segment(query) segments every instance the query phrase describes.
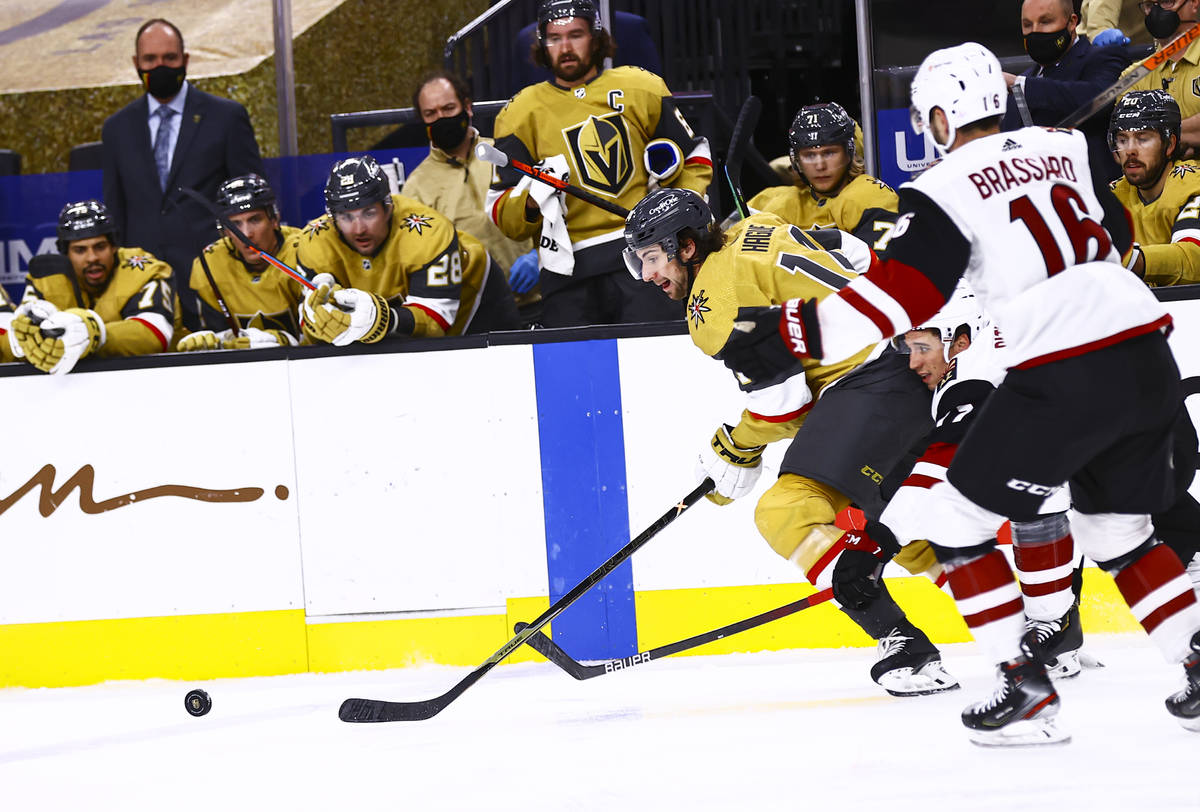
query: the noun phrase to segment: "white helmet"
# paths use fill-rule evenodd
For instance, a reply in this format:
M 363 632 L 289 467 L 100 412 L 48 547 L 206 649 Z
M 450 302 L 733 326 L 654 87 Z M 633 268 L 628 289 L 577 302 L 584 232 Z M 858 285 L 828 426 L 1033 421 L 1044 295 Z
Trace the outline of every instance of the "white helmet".
M 940 310 L 922 324 L 911 329 L 915 331 L 936 330 L 942 340 L 944 360 L 950 361 L 949 349 L 964 325 L 972 342 L 977 341 L 989 323 L 972 289 L 965 280 L 960 280 L 951 296 Z M 902 351 L 907 351 L 903 334 L 897 337 L 895 346 Z
M 953 47 L 934 51 L 925 58 L 914 77 L 911 88 L 911 120 L 914 131 L 919 134 L 928 132 L 938 152 L 945 154 L 953 142 L 958 128 L 984 118 L 1004 115 L 1007 103 L 1007 87 L 1000 64 L 992 52 L 978 43 L 970 42 Z M 943 109 L 949 125 L 948 141 L 945 145 L 937 143 L 930 130 L 931 112 L 934 107 Z

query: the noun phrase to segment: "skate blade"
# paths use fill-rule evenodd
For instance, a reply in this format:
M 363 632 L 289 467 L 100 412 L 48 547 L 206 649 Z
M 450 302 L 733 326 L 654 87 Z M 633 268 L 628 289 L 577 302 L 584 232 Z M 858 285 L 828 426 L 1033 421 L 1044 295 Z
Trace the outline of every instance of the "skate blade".
M 1182 727 L 1190 731 L 1200 732 L 1200 717 L 1189 719 L 1180 717 L 1176 717 L 1176 719 Z
M 878 682 L 889 694 L 900 697 L 923 696 L 953 690 L 960 687 L 958 681 L 945 671 L 940 662 L 931 662 L 921 667 L 915 674 L 911 667 L 901 667 L 880 675 Z
M 971 742 L 982 747 L 1029 747 L 1070 743 L 1071 735 L 1059 728 L 1053 719 L 1037 718 L 1016 721 L 996 730 L 987 731 L 968 729 L 968 735 Z

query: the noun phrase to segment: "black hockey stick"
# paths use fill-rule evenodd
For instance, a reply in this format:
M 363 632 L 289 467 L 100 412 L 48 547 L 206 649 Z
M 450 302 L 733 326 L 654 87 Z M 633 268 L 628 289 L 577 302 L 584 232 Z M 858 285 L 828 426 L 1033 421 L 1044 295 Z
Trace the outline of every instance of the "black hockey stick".
M 218 209 L 215 205 L 202 195 L 192 189 L 184 187 L 178 187 L 179 191 L 199 202 L 211 212 L 219 221 L 227 229 L 242 242 L 255 250 L 270 264 L 297 281 L 309 290 L 315 290 L 315 286 L 302 274 L 263 249 L 252 241 Z
M 521 173 L 625 219 L 630 211 L 621 206 L 530 165 L 513 158 L 494 146 L 481 141 L 476 147 L 476 154 L 478 158 L 499 167 L 509 166 Z
M 1113 103 L 1116 98 L 1168 60 L 1181 55 L 1200 35 L 1200 24 L 1191 27 L 1167 44 L 1133 66 L 1120 76 L 1116 82 L 1098 95 L 1091 101 L 1078 108 L 1060 123 L 1060 127 L 1076 127 Z
M 344 701 L 339 710 L 339 718 L 345 722 L 374 722 L 413 721 L 429 719 L 443 710 L 489 671 L 556 617 L 643 546 L 658 533 L 713 488 L 713 480 L 706 478 L 703 482 L 644 531 L 603 563 L 566 594 L 557 600 L 535 620 L 444 694 L 428 700 L 405 702 L 351 698 Z
M 241 334 L 236 320 L 233 316 L 214 278 L 204 255 L 206 250 L 202 249 L 198 257 L 204 274 L 212 289 L 219 306 L 235 338 Z
M 725 174 L 736 208 L 743 219 L 749 215 L 741 189 L 741 173 L 746 151 L 761 113 L 762 103 L 758 97 L 751 95 L 744 102 L 739 112 L 733 128 L 725 162 Z
M 591 665 L 582 663 L 574 659 L 542 632 L 537 632 L 527 641 L 530 646 L 571 676 L 578 680 L 585 680 L 646 663 L 734 635 L 825 602 L 832 598 L 832 589 L 825 589 L 799 600 L 734 623 L 672 643 L 667 644 L 623 658 L 617 658 Z M 519 632 L 528 626 L 520 621 L 514 628 Z

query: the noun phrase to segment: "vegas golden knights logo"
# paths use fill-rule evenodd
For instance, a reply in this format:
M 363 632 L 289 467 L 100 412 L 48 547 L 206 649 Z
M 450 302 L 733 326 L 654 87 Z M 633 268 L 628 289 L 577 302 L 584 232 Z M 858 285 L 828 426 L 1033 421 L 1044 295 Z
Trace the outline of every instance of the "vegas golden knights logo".
M 626 122 L 620 113 L 615 112 L 602 116 L 589 116 L 587 120 L 563 131 L 564 136 L 572 151 L 574 162 L 583 176 L 577 180 L 582 185 L 612 195 L 619 195 L 632 178 L 634 169 L 632 161 L 630 140 Z

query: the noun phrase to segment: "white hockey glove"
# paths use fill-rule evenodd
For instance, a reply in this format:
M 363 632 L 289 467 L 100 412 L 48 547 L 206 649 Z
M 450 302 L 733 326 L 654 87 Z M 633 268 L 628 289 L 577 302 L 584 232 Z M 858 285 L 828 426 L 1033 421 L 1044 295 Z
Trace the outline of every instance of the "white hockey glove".
M 251 327 L 247 327 L 239 329 L 239 335 L 234 337 L 229 329 L 221 334 L 221 347 L 225 349 L 253 349 L 274 348 L 282 346 L 297 346 L 297 340 L 286 331 L 273 329 L 267 330 Z
M 645 168 L 649 176 L 647 187 L 649 191 L 654 191 L 665 185 L 670 184 L 678 175 L 683 167 L 684 157 L 680 148 L 675 142 L 669 139 L 661 138 L 649 142 L 645 148 L 643 158 Z
M 23 344 L 32 342 L 34 334 L 38 332 L 42 321 L 57 312 L 57 307 L 48 301 L 40 299 L 35 299 L 23 303 L 15 310 L 14 315 L 9 327 L 8 336 L 10 347 L 16 359 L 26 358 Z
M 50 374 L 64 374 L 72 370 L 79 360 L 103 346 L 106 339 L 106 330 L 102 319 L 95 311 L 75 308 L 55 313 L 44 319 L 39 326 L 22 345 L 27 360 L 39 369 Z
M 718 428 L 709 445 L 701 451 L 696 468 L 697 479 L 712 478 L 715 488 L 706 495 L 709 500 L 719 505 L 724 505 L 751 492 L 762 471 L 761 458 L 766 445 L 749 448 L 741 448 L 731 438 L 732 427 L 726 424 Z
M 178 341 L 175 348 L 179 352 L 187 352 L 213 350 L 221 349 L 222 343 L 222 338 L 229 330 L 219 334 L 208 330 L 188 334 Z

